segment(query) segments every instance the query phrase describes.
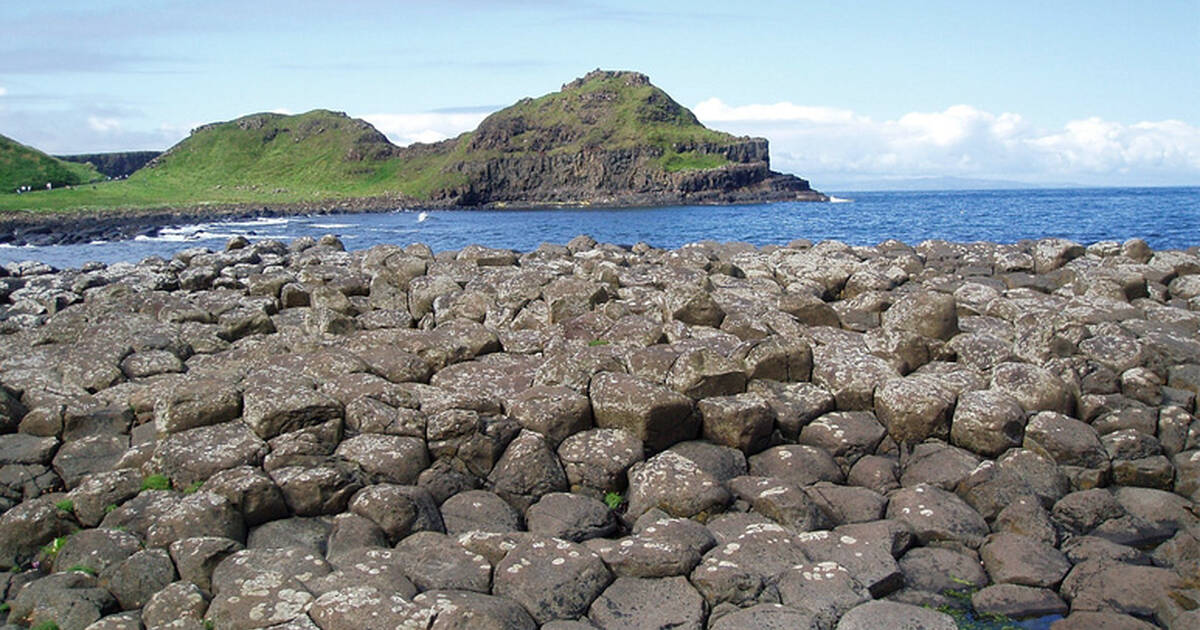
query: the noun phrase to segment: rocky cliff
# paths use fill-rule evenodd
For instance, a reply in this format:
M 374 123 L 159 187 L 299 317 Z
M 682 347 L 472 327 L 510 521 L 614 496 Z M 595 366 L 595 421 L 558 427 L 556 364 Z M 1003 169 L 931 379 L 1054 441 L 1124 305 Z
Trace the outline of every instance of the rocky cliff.
M 432 197 L 461 205 L 542 204 L 566 203 L 620 205 L 784 200 L 825 200 L 803 179 L 770 171 L 768 142 L 763 138 L 737 137 L 705 128 L 692 114 L 638 72 L 595 71 L 563 86 L 561 91 L 535 99 L 526 99 L 487 118 L 475 131 L 438 147 L 451 156 L 441 172 L 458 174 L 460 183 L 433 191 Z
M 730 160 L 718 167 L 671 172 L 657 167 L 663 156 L 662 150 L 651 147 L 585 150 L 575 153 L 547 154 L 524 154 L 461 162 L 449 167 L 465 176 L 469 183 L 462 187 L 445 189 L 461 205 L 541 203 L 577 203 L 619 205 L 679 203 L 711 203 L 791 199 L 821 200 L 820 194 L 812 191 L 805 180 L 772 172 L 766 160 L 740 161 Z M 732 145 L 723 148 L 735 154 L 745 147 Z M 766 146 L 766 140 L 756 139 L 745 144 Z M 703 154 L 725 156 L 721 151 Z
M 128 151 L 124 152 L 116 152 L 55 156 L 60 160 L 77 163 L 91 164 L 96 170 L 107 177 L 116 179 L 129 176 L 160 155 L 161 151 Z

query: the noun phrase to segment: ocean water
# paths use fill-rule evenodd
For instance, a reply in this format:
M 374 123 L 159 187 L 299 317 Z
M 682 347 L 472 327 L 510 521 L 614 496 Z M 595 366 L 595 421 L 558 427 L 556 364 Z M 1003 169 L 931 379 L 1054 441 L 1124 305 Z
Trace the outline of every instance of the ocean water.
M 834 239 L 855 245 L 872 245 L 892 237 L 913 245 L 925 240 L 1013 242 L 1044 237 L 1062 237 L 1084 243 L 1142 237 L 1155 249 L 1200 246 L 1200 187 L 900 192 L 834 192 L 834 203 L 781 203 L 749 205 L 606 209 L 407 211 L 373 214 L 313 215 L 167 226 L 155 237 L 77 245 L 34 247 L 0 246 L 0 263 L 35 259 L 59 268 L 76 267 L 85 262 L 137 261 L 150 256 L 169 257 L 183 248 L 205 247 L 219 251 L 233 235 L 244 235 L 253 240 L 271 238 L 287 241 L 302 236 L 338 235 L 349 249 L 364 249 L 382 243 L 404 245 L 421 241 L 437 251 L 457 249 L 472 243 L 527 252 L 546 242 L 562 244 L 578 234 L 587 234 L 602 242 L 629 245 L 642 241 L 657 247 L 671 248 L 699 240 L 744 241 L 758 245 L 779 244 L 802 238 L 816 241 Z

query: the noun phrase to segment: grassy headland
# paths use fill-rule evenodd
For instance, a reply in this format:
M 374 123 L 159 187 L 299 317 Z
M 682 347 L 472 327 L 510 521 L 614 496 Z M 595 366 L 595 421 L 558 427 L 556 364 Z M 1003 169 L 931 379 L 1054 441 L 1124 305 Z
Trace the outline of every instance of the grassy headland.
M 298 115 L 262 113 L 204 126 L 123 181 L 97 182 L 98 176 L 75 175 L 73 188 L 24 194 L 0 194 L 0 211 L 89 211 L 242 205 L 315 205 L 349 199 L 377 198 L 395 200 L 396 205 L 475 205 L 493 202 L 589 202 L 589 197 L 638 181 L 639 193 L 682 190 L 680 173 L 721 169 L 741 163 L 765 164 L 765 141 L 759 151 L 743 149 L 750 140 L 706 128 L 686 109 L 638 73 L 596 71 L 540 98 L 527 98 L 486 118 L 476 130 L 439 143 L 397 147 L 369 123 L 335 112 L 319 109 Z M 38 168 L 82 169 L 90 166 L 64 162 L 43 155 L 0 162 L 1 182 Z M 574 179 L 544 172 L 562 170 L 565 163 L 581 173 Z M 525 175 L 530 170 L 543 172 L 533 178 Z

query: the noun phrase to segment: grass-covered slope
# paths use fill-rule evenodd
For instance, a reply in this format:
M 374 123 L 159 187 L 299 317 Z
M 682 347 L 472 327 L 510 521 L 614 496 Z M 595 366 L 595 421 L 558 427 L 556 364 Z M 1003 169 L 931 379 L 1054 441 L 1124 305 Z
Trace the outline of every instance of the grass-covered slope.
M 712 190 L 749 190 L 777 173 L 769 173 L 766 141 L 739 137 L 705 128 L 694 115 L 639 73 L 595 71 L 539 98 L 527 98 L 486 118 L 476 130 L 439 143 L 397 147 L 367 122 L 322 109 L 296 115 L 262 113 L 204 126 L 124 180 L 19 196 L 0 194 L 0 210 L 25 209 L 41 210 L 139 208 L 228 204 L 311 205 L 346 199 L 385 198 L 394 203 L 452 205 L 511 203 L 668 202 Z
M 0 195 L 0 208 L 76 209 L 141 208 L 233 204 L 314 203 L 332 199 L 387 194 L 392 188 L 397 162 L 391 159 L 397 148 L 369 123 L 336 112 L 316 110 L 298 115 L 262 113 L 197 128 L 188 137 L 122 181 L 107 182 L 66 190 L 24 195 L 17 199 Z
M 16 193 L 17 189 L 23 186 L 29 186 L 36 189 L 44 189 L 48 182 L 57 188 L 68 185 L 75 185 L 105 179 L 102 175 L 88 164 L 70 163 L 52 157 L 38 150 L 19 143 L 0 134 L 0 193 Z
M 315 110 L 301 115 L 255 114 L 229 122 L 212 124 L 196 129 L 189 137 L 131 176 L 131 182 L 183 191 L 211 191 L 218 196 L 227 196 L 227 191 L 260 192 L 265 189 L 279 193 L 358 192 L 375 172 L 379 163 L 390 158 L 395 148 L 383 135 L 366 122 L 327 110 Z
M 596 71 L 563 86 L 562 90 L 534 99 L 525 99 L 488 117 L 472 135 L 469 144 L 470 153 L 503 152 L 531 152 L 555 154 L 575 154 L 586 150 L 648 148 L 660 149 L 673 171 L 688 168 L 712 168 L 721 164 L 713 159 L 697 165 L 694 159 L 680 158 L 680 154 L 693 153 L 697 147 L 729 144 L 740 140 L 732 135 L 708 129 L 689 111 L 639 73 Z

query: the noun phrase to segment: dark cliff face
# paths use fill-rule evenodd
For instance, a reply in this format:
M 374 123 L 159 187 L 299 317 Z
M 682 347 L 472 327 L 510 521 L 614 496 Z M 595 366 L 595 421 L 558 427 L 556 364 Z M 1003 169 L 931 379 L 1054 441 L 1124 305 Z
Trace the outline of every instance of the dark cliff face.
M 730 163 L 714 168 L 669 172 L 658 166 L 663 151 L 650 147 L 610 150 L 588 150 L 567 154 L 525 154 L 504 156 L 480 162 L 461 162 L 454 166 L 470 183 L 451 193 L 463 205 L 538 203 L 616 203 L 638 198 L 643 203 L 718 202 L 756 194 L 769 194 L 770 199 L 812 198 L 817 195 L 804 180 L 771 172 L 766 158 L 766 140 L 755 139 L 749 142 L 717 147 L 701 152 L 725 155 Z
M 102 174 L 113 179 L 127 176 L 141 168 L 160 155 L 161 151 L 129 151 L 125 152 L 119 152 L 57 156 L 60 160 L 79 163 L 90 163 Z

